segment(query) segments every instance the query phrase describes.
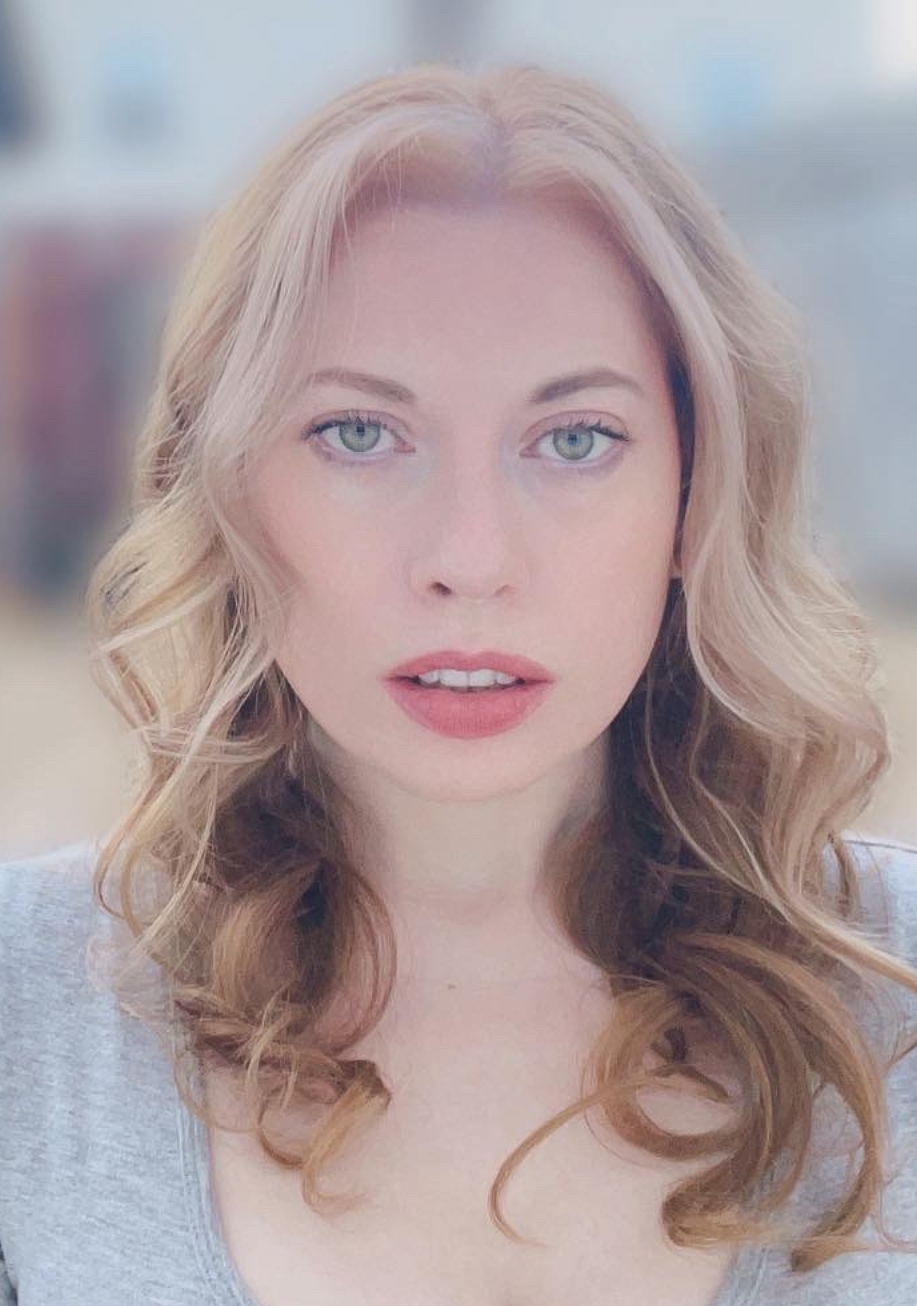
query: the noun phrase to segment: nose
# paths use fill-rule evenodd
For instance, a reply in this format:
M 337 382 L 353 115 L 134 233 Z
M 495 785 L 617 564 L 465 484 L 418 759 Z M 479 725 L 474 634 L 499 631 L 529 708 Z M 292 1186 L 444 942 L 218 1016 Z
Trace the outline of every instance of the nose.
M 520 590 L 527 571 L 526 552 L 519 520 L 519 502 L 514 502 L 512 481 L 495 466 L 496 458 L 485 468 L 467 463 L 461 469 L 451 462 L 433 493 L 424 527 L 414 537 L 410 584 L 419 595 L 448 592 L 480 603 L 506 591 Z

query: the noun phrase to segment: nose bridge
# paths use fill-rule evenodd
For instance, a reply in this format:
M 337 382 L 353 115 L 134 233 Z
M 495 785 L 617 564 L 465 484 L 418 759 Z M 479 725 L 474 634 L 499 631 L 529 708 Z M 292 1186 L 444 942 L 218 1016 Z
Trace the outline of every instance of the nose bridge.
M 507 472 L 501 450 L 493 445 L 490 449 L 459 452 L 445 459 L 434 477 L 422 555 L 416 560 L 425 585 L 438 581 L 453 589 L 481 596 L 518 581 L 523 560 L 513 479 Z

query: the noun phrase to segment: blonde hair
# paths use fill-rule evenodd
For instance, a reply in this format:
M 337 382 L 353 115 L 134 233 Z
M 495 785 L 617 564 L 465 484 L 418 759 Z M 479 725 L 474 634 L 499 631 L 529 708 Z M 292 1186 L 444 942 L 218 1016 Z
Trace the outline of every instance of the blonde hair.
M 281 423 L 319 332 L 333 254 L 365 214 L 412 200 L 468 206 L 562 197 L 610 235 L 644 285 L 668 363 L 685 469 L 678 538 L 682 578 L 673 582 L 654 651 L 631 697 L 607 730 L 607 761 L 617 780 L 599 814 L 559 833 L 549 852 L 556 912 L 572 945 L 606 972 L 616 1016 L 591 1049 L 579 1099 L 526 1138 L 503 1163 L 488 1196 L 491 1218 L 506 1236 L 518 1238 L 500 1213 L 500 1190 L 532 1146 L 593 1104 L 625 1139 L 663 1158 L 727 1156 L 673 1189 L 661 1206 L 666 1233 L 680 1246 L 776 1237 L 776 1213 L 801 1179 L 819 1085 L 831 1085 L 853 1112 L 863 1139 L 862 1164 L 840 1199 L 795 1246 L 790 1264 L 805 1271 L 848 1249 L 880 1195 L 886 1126 L 885 1074 L 914 1042 L 883 1060 L 844 1001 L 844 983 L 877 999 L 883 977 L 917 992 L 917 972 L 873 942 L 862 924 L 856 867 L 841 834 L 864 809 L 890 760 L 886 724 L 870 682 L 877 663 L 859 608 L 814 552 L 808 519 L 810 401 L 797 316 L 747 261 L 712 202 L 618 101 L 588 81 L 529 64 L 474 71 L 428 63 L 360 83 L 312 115 L 205 227 L 166 322 L 157 381 L 138 445 L 130 523 L 94 569 L 87 597 L 98 683 L 136 732 L 145 758 L 135 796 L 101 849 L 93 889 L 104 910 L 127 923 L 133 942 L 114 986 L 118 992 L 143 959 L 154 961 L 198 1058 L 239 1070 L 258 1107 L 258 1138 L 270 1157 L 302 1173 L 304 1200 L 322 1214 L 336 1205 L 319 1187 L 320 1171 L 391 1099 L 375 1063 L 345 1055 L 379 1021 L 393 988 L 395 940 L 385 906 L 361 871 L 360 813 L 319 764 L 307 743 L 308 714 L 275 663 L 288 579 L 246 509 L 246 475 Z M 637 1107 L 637 1094 L 677 1076 L 715 1102 L 730 1093 L 690 1062 L 700 1028 L 740 1067 L 744 1094 L 737 1123 L 702 1135 L 669 1134 Z M 267 1108 L 295 1100 L 323 1106 L 319 1126 L 290 1153 L 263 1129 Z M 329 1019 L 353 967 L 365 966 L 364 1006 L 349 1023 Z M 189 1109 L 208 1120 L 177 1058 L 175 1079 Z M 120 911 L 104 901 L 103 882 L 118 864 Z M 787 1156 L 792 1164 L 770 1192 L 761 1182 Z

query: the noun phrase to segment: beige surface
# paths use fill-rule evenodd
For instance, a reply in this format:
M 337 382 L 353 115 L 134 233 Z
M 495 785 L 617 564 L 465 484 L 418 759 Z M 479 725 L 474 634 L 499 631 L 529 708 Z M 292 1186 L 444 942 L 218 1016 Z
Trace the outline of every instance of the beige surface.
M 0 753 L 0 858 L 42 850 L 101 833 L 118 818 L 134 748 L 125 728 L 93 682 L 87 664 L 86 642 L 77 614 L 34 610 L 11 598 L 0 599 L 0 719 L 3 723 L 3 747 Z M 917 613 L 910 620 L 875 614 L 871 617 L 878 637 L 887 686 L 883 694 L 893 735 L 894 762 L 874 802 L 856 825 L 858 831 L 917 842 Z
M 894 615 L 876 612 L 869 615 L 878 640 L 881 664 L 887 683 L 881 696 L 888 716 L 892 746 L 892 767 L 881 784 L 874 801 L 857 824 L 857 829 L 867 833 L 888 835 L 917 845 L 917 613 Z

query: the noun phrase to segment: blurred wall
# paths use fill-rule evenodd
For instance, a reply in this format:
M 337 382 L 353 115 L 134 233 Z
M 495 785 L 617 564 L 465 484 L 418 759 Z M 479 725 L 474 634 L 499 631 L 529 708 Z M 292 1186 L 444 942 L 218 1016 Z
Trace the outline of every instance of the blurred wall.
M 112 0 L 0 0 L 0 652 L 0 712 L 6 745 L 0 765 L 0 857 L 101 832 L 118 814 L 131 744 L 88 677 L 79 602 L 88 569 L 122 519 L 131 446 L 149 384 L 157 335 L 180 261 L 200 223 L 294 121 L 354 81 L 422 59 L 537 60 L 594 77 L 619 94 L 702 179 L 758 264 L 802 311 L 808 326 L 815 390 L 818 524 L 823 546 L 870 613 L 882 652 L 886 701 L 896 749 L 895 765 L 862 825 L 869 830 L 917 841 L 917 457 L 913 306 L 917 297 L 917 6 L 907 0 L 777 0 L 740 6 L 720 0 L 639 4 L 350 0 L 347 6 L 274 0 L 243 6 L 169 0 L 125 6 Z

